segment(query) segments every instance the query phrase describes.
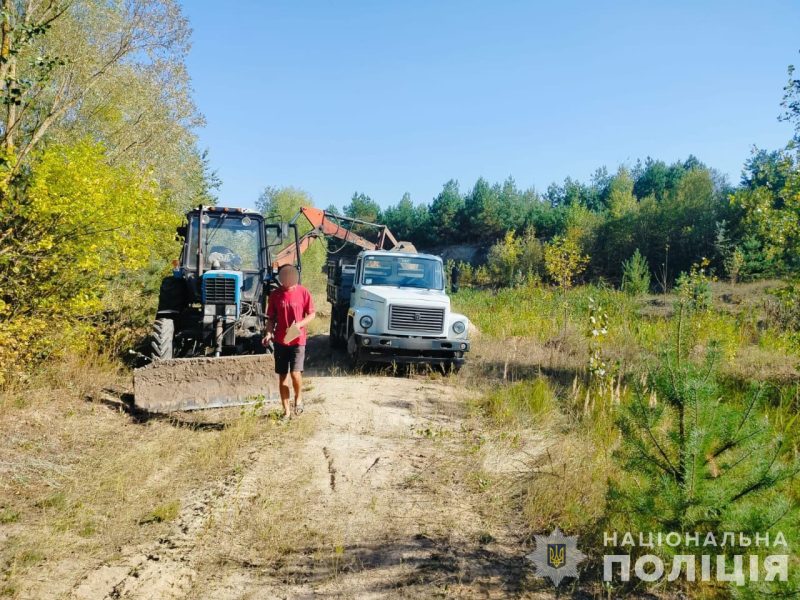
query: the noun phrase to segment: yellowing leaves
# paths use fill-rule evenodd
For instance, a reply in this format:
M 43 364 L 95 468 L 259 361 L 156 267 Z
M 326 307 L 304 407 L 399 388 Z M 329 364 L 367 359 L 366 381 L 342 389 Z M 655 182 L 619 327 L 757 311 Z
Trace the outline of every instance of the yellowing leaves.
M 7 237 L 0 237 L 0 308 L 0 336 L 11 336 L 16 341 L 0 354 L 0 367 L 5 367 L 10 361 L 23 362 L 43 352 L 43 340 L 33 340 L 42 333 L 41 322 L 81 336 L 91 329 L 91 324 L 99 321 L 103 297 L 110 283 L 122 274 L 142 269 L 175 253 L 174 231 L 182 216 L 160 196 L 157 186 L 124 168 L 108 164 L 103 146 L 84 140 L 78 144 L 50 146 L 34 160 L 25 185 L 0 195 L 0 231 L 11 231 Z

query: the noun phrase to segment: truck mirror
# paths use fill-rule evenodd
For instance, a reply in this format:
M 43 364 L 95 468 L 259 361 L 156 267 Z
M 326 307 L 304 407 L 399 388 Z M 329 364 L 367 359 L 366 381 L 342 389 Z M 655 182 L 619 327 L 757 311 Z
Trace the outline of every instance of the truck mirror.
M 176 228 L 176 232 L 177 236 L 184 238 L 186 237 L 187 233 L 187 226 L 185 225 L 181 225 Z

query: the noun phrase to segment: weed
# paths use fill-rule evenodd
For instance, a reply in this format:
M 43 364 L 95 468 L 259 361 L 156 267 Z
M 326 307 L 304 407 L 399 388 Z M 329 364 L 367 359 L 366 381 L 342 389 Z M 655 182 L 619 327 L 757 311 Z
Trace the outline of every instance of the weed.
M 17 522 L 19 520 L 20 514 L 19 512 L 10 508 L 5 508 L 0 509 L 0 524 L 8 524 Z
M 499 386 L 481 400 L 481 404 L 488 415 L 499 423 L 531 424 L 545 419 L 555 409 L 555 399 L 554 394 L 546 378 L 541 377 L 534 380 L 522 381 L 508 385 Z
M 138 522 L 141 524 L 154 523 L 169 522 L 175 520 L 178 516 L 180 512 L 181 504 L 179 500 L 175 500 L 159 505 L 156 507 L 142 519 Z

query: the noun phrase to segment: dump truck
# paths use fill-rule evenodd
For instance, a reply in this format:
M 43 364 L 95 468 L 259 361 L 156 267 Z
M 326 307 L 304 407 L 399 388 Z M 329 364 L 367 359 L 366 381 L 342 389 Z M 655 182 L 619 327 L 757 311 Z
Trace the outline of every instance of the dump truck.
M 304 206 L 289 223 L 295 226 L 304 220 L 312 227 L 299 238 L 297 244 L 288 246 L 276 255 L 276 262 L 293 261 L 318 238 L 325 237 L 330 240 L 327 264 L 327 299 L 331 305 L 329 337 L 332 346 L 345 348 L 354 366 L 369 363 L 418 364 L 440 366 L 448 371 L 457 371 L 465 363 L 465 354 L 470 351 L 469 320 L 463 315 L 451 311 L 450 299 L 445 291 L 445 278 L 441 257 L 418 253 L 411 242 L 398 241 L 387 226 Z
M 374 362 L 379 363 L 439 365 L 449 372 L 460 369 L 470 348 L 468 318 L 452 311 L 445 286 L 442 258 L 433 255 L 394 249 L 390 250 L 363 250 L 354 259 L 334 258 L 328 260 L 327 299 L 332 304 L 330 331 L 331 343 L 345 348 L 354 365 Z
M 297 226 L 277 220 L 269 222 L 255 210 L 201 205 L 186 214 L 186 223 L 176 231 L 183 241 L 180 258 L 174 261 L 172 274 L 163 280 L 160 289 L 158 306 L 149 341 L 149 365 L 134 371 L 134 402 L 137 407 L 151 412 L 167 412 L 243 404 L 259 398 L 277 398 L 273 358 L 261 344 L 265 323 L 267 297 L 278 286 L 277 265 L 270 255 L 273 248 L 298 247 Z M 294 251 L 289 259 L 300 269 L 300 251 Z

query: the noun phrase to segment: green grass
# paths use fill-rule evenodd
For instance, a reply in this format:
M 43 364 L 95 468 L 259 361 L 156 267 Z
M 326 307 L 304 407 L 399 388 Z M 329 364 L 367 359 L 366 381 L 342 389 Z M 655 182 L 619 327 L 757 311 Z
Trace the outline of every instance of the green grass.
M 498 387 L 490 393 L 483 397 L 481 404 L 488 415 L 499 423 L 505 424 L 516 423 L 520 424 L 524 423 L 531 424 L 545 419 L 556 407 L 555 395 L 548 381 L 544 376 L 534 380 L 528 380 Z
M 163 522 L 169 522 L 174 520 L 179 516 L 181 505 L 179 500 L 174 500 L 157 506 L 139 523 L 150 523 L 154 522 L 158 523 Z
M 629 402 L 643 375 L 660 363 L 662 352 L 675 345 L 677 329 L 676 295 L 632 297 L 606 286 L 590 285 L 576 287 L 564 294 L 549 286 L 527 285 L 496 290 L 463 289 L 452 296 L 453 309 L 468 316 L 477 328 L 468 380 L 483 392 L 477 404 L 486 420 L 487 436 L 491 430 L 512 436 L 546 435 L 549 450 L 532 463 L 507 501 L 517 503 L 530 531 L 545 532 L 556 526 L 594 541 L 607 518 L 607 484 L 620 469 L 613 457 L 621 439 L 616 419 L 621 407 Z M 752 385 L 763 385 L 767 400 L 764 412 L 776 434 L 784 435 L 783 455 L 786 460 L 800 452 L 800 377 L 796 368 L 800 360 L 800 333 L 779 330 L 764 316 L 764 284 L 736 286 L 733 291 L 716 289 L 712 309 L 683 313 L 681 336 L 690 359 L 701 359 L 712 344 L 719 348 L 724 401 L 744 410 L 746 396 Z M 615 375 L 616 400 L 599 402 L 596 387 L 588 374 L 590 298 L 608 315 L 608 332 L 602 342 L 602 354 Z M 800 501 L 800 491 L 795 491 L 795 501 Z
M 0 511 L 0 524 L 8 524 L 17 522 L 19 520 L 20 514 L 18 511 L 13 510 L 9 508 L 2 508 Z
M 497 290 L 464 289 L 452 296 L 454 310 L 466 314 L 484 338 L 498 341 L 516 337 L 540 344 L 556 344 L 570 337 L 579 339 L 586 334 L 590 298 L 608 314 L 608 334 L 604 343 L 612 359 L 625 359 L 628 368 L 644 366 L 648 359 L 656 359 L 674 335 L 674 306 L 677 299 L 674 295 L 633 297 L 607 286 L 592 285 L 578 286 L 563 294 L 554 287 L 543 285 L 528 285 Z M 800 334 L 764 327 L 763 308 L 756 297 L 748 297 L 747 306 L 732 305 L 723 301 L 718 292 L 712 310 L 696 312 L 684 320 L 685 336 L 701 348 L 712 342 L 718 343 L 726 362 L 731 363 L 748 350 L 759 348 L 767 353 L 774 353 L 776 361 L 783 363 L 800 357 Z M 744 376 L 760 379 L 756 368 Z M 583 352 L 582 347 L 572 347 L 572 355 Z

